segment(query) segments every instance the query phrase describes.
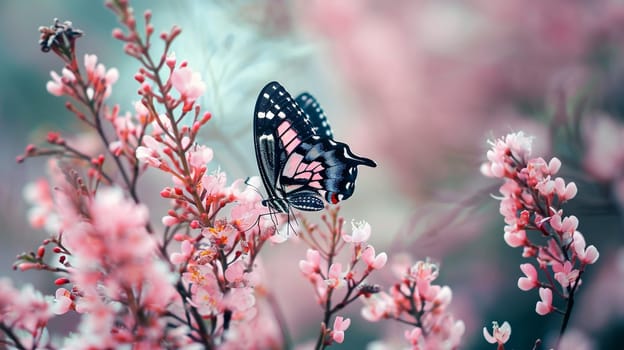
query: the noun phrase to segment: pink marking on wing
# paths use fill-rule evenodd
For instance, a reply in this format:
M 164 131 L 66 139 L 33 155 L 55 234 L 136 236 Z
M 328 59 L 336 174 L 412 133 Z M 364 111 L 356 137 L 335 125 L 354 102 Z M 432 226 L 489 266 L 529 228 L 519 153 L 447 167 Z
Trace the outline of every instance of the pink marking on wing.
M 301 172 L 303 173 L 299 173 L 294 177 L 297 179 L 310 179 L 312 175 L 312 173 L 310 172 Z
M 290 143 L 286 144 L 285 145 L 286 150 L 288 154 L 289 154 L 293 153 L 294 149 L 302 142 L 297 138 L 294 138 Z
M 308 186 L 319 189 L 322 189 L 322 186 L 320 182 L 316 181 L 312 181 L 308 183 Z
M 289 129 L 285 132 L 280 134 L 280 139 L 281 139 L 283 144 L 286 145 L 287 145 L 296 138 L 297 135 L 295 131 L 291 129 Z
M 303 157 L 299 154 L 294 153 L 288 158 L 286 163 L 282 172 L 283 175 L 287 177 L 294 177 L 297 172 L 297 168 L 301 163 L 302 159 L 303 161 Z
M 287 121 L 283 121 L 278 127 L 278 134 L 282 135 L 285 132 L 289 129 L 291 128 L 291 123 Z
M 303 186 L 301 185 L 288 185 L 290 186 L 286 186 L 285 190 L 288 192 L 296 191 L 296 190 L 301 188 Z
M 307 167 L 308 164 L 306 163 L 301 162 L 298 167 L 296 172 L 298 173 L 302 173 L 306 171 Z
M 320 173 L 316 173 L 312 176 L 311 180 L 322 180 L 323 178 Z

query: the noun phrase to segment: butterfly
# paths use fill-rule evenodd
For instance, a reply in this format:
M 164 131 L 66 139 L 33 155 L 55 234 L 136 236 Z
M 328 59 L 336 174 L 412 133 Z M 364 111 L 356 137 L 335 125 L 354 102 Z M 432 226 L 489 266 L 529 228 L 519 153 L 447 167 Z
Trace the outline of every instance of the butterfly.
M 327 117 L 314 97 L 307 93 L 300 94 L 294 99 L 278 82 L 270 82 L 260 92 L 255 106 L 254 117 L 254 142 L 256 157 L 261 177 L 268 196 L 262 204 L 278 212 L 289 213 L 291 207 L 306 211 L 318 211 L 323 209 L 325 205 L 323 199 L 329 203 L 335 204 L 350 197 L 354 191 L 358 165 L 376 167 L 376 163 L 369 159 L 355 155 L 347 144 L 333 140 L 333 133 L 327 121 Z

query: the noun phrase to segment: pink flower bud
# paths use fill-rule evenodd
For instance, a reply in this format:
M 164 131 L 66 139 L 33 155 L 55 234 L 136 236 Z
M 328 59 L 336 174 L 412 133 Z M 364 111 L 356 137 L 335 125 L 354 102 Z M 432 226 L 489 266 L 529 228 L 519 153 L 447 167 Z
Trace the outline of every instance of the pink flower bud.
M 114 38 L 120 40 L 125 40 L 125 36 L 123 32 L 120 28 L 114 28 L 112 32 L 113 39 Z
M 37 263 L 24 262 L 17 265 L 17 269 L 18 269 L 21 271 L 25 271 L 33 269 L 37 269 L 41 266 Z
M 179 219 L 175 217 L 167 215 L 162 218 L 162 224 L 169 227 L 179 223 Z
M 38 259 L 42 259 L 44 257 L 45 251 L 45 247 L 42 245 L 38 247 L 36 256 L 37 256 Z
M 61 277 L 63 278 L 57 278 L 54 282 L 55 285 L 62 285 L 66 284 L 70 282 L 71 281 L 67 278 Z

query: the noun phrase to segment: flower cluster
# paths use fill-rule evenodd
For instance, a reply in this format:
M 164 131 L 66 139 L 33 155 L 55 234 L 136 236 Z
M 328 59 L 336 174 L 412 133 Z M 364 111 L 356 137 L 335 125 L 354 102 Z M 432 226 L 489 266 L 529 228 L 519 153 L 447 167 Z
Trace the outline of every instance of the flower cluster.
M 488 161 L 482 165 L 481 170 L 485 176 L 505 179 L 500 189 L 501 195 L 500 212 L 505 219 L 504 240 L 510 247 L 523 247 L 523 258 L 536 258 L 537 264 L 524 263 L 520 267 L 525 276 L 518 280 L 518 287 L 525 291 L 538 288 L 541 300 L 536 305 L 536 312 L 542 316 L 556 311 L 564 314 L 562 334 L 566 327 L 572 307 L 574 295 L 581 283 L 581 277 L 587 265 L 595 263 L 600 255 L 593 245 L 587 246 L 584 236 L 578 231 L 579 220 L 573 215 L 565 216 L 561 208 L 564 203 L 575 197 L 578 189 L 573 182 L 567 183 L 560 177 L 555 177 L 561 166 L 561 161 L 554 157 L 548 162 L 540 157 L 531 159 L 531 147 L 532 139 L 519 132 L 491 142 L 492 149 L 487 152 Z M 558 295 L 565 303 L 562 309 L 553 305 L 553 294 Z M 538 278 L 538 268 L 545 278 Z
M 374 271 L 381 269 L 385 266 L 387 259 L 386 253 L 376 254 L 374 247 L 366 242 L 371 237 L 371 226 L 365 222 L 352 223 L 352 235 L 343 233 L 344 219 L 338 216 L 338 208 L 329 209 L 329 218 L 324 215 L 323 220 L 327 230 L 320 230 L 317 226 L 309 224 L 304 220 L 304 229 L 301 237 L 310 247 L 307 252 L 307 259 L 300 261 L 299 266 L 302 273 L 314 287 L 317 301 L 324 311 L 324 318 L 321 326 L 321 330 L 315 349 L 321 349 L 335 342 L 342 343 L 345 337 L 344 332 L 350 325 L 350 319 L 345 319 L 341 316 L 336 316 L 332 328 L 328 327 L 332 317 L 338 312 L 361 296 L 375 294 L 379 288 L 365 283 L 366 278 Z M 347 267 L 336 260 L 342 251 L 350 252 L 350 259 Z
M 168 307 L 180 298 L 174 286 L 175 278 L 167 263 L 159 258 L 157 242 L 146 230 L 148 215 L 147 207 L 136 204 L 124 197 L 121 189 L 109 188 L 98 191 L 96 197 L 84 197 L 78 202 L 63 209 L 61 216 L 65 230 L 59 239 L 60 259 L 67 270 L 66 280 L 58 279 L 57 284 L 64 282 L 73 284 L 71 290 L 60 288 L 56 294 L 56 313 L 61 314 L 73 309 L 83 315 L 78 333 L 66 340 L 65 348 L 80 348 L 86 346 L 118 347 L 124 344 L 135 344 L 147 348 L 165 344 L 176 347 L 188 344 L 189 340 L 183 336 L 187 332 L 182 324 L 177 326 L 181 329 L 166 327 Z M 76 206 L 84 203 L 84 208 Z M 86 212 L 79 211 L 86 208 Z
M 63 348 L 118 347 L 130 344 L 139 348 L 251 348 L 274 348 L 282 346 L 280 331 L 262 299 L 267 294 L 258 266 L 258 255 L 265 242 L 274 239 L 276 217 L 269 217 L 256 190 L 237 179 L 228 187 L 225 173 L 207 171 L 214 154 L 211 148 L 197 143 L 197 135 L 210 119 L 210 113 L 202 113 L 196 101 L 206 88 L 199 74 L 191 70 L 186 62 L 179 63 L 168 49 L 181 30 L 175 27 L 159 36 L 165 45 L 163 54 L 157 60 L 152 56 L 150 42 L 154 32 L 149 11 L 144 14 L 145 30 L 140 33 L 132 10 L 126 1 L 108 3 L 128 32 L 116 29 L 112 36 L 124 42 L 126 53 L 140 61 L 143 66 L 134 77 L 140 85 L 141 100 L 134 104 L 134 112 L 120 113 L 120 107 L 106 104 L 119 72 L 99 64 L 95 55 L 84 55 L 84 69 L 79 68 L 76 52 L 77 31 L 67 22 L 42 29 L 42 47 L 57 54 L 65 64 L 61 75 L 52 72 L 53 80 L 47 84 L 49 94 L 68 97 L 67 108 L 95 131 L 101 145 L 63 138 L 59 133 L 51 132 L 47 138 L 50 148 L 29 145 L 17 161 L 36 156 L 56 156 L 49 164 L 50 180 L 41 180 L 26 189 L 25 194 L 34 206 L 28 217 L 34 227 L 47 229 L 52 235 L 35 252 L 20 255 L 14 267 L 22 271 L 35 269 L 52 271 L 60 275 L 54 283 L 59 286 L 52 306 L 43 308 L 32 316 L 49 315 L 34 323 L 22 321 L 8 307 L 4 333 L 13 338 L 13 330 L 26 329 L 37 342 L 50 316 L 74 311 L 82 315 L 77 331 L 64 341 Z M 164 229 L 151 226 L 147 207 L 140 200 L 137 190 L 138 180 L 151 167 L 169 175 L 172 183 L 159 192 L 172 206 L 161 219 Z M 15 337 L 14 343 L 30 344 Z M 253 331 L 253 337 L 243 335 Z
M 51 301 L 43 296 L 30 285 L 24 287 L 20 290 L 15 288 L 9 279 L 3 277 L 0 281 L 0 330 L 7 336 L 3 336 L 0 332 L 0 342 L 5 346 L 22 349 L 39 348 L 43 348 L 49 341 L 45 328 L 49 320 L 53 315 Z
M 439 272 L 438 265 L 429 261 L 418 261 L 411 265 L 406 258 L 397 263 L 392 267 L 396 276 L 400 281 L 392 286 L 388 292 L 382 292 L 375 294 L 362 296 L 365 306 L 362 310 L 363 317 L 371 322 L 375 322 L 385 319 L 392 319 L 415 327 L 405 331 L 404 337 L 414 350 L 421 349 L 455 349 L 459 347 L 461 339 L 465 331 L 465 326 L 462 320 L 456 320 L 448 310 L 452 297 L 452 292 L 449 287 L 432 284 L 438 276 Z

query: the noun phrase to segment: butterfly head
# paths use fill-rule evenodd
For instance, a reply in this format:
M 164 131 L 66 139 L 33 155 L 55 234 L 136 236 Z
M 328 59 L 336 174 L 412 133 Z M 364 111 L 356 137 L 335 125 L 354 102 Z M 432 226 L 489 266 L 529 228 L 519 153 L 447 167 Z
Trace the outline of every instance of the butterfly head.
M 331 152 L 328 155 L 327 163 L 332 165 L 326 169 L 325 173 L 327 177 L 325 199 L 329 203 L 336 204 L 351 197 L 355 189 L 355 183 L 358 173 L 358 166 L 363 165 L 365 166 L 376 167 L 376 163 L 373 160 L 355 155 L 350 149 L 348 145 L 343 143 L 332 140 L 333 146 L 336 151 L 332 154 L 341 155 L 342 162 L 332 162 Z

